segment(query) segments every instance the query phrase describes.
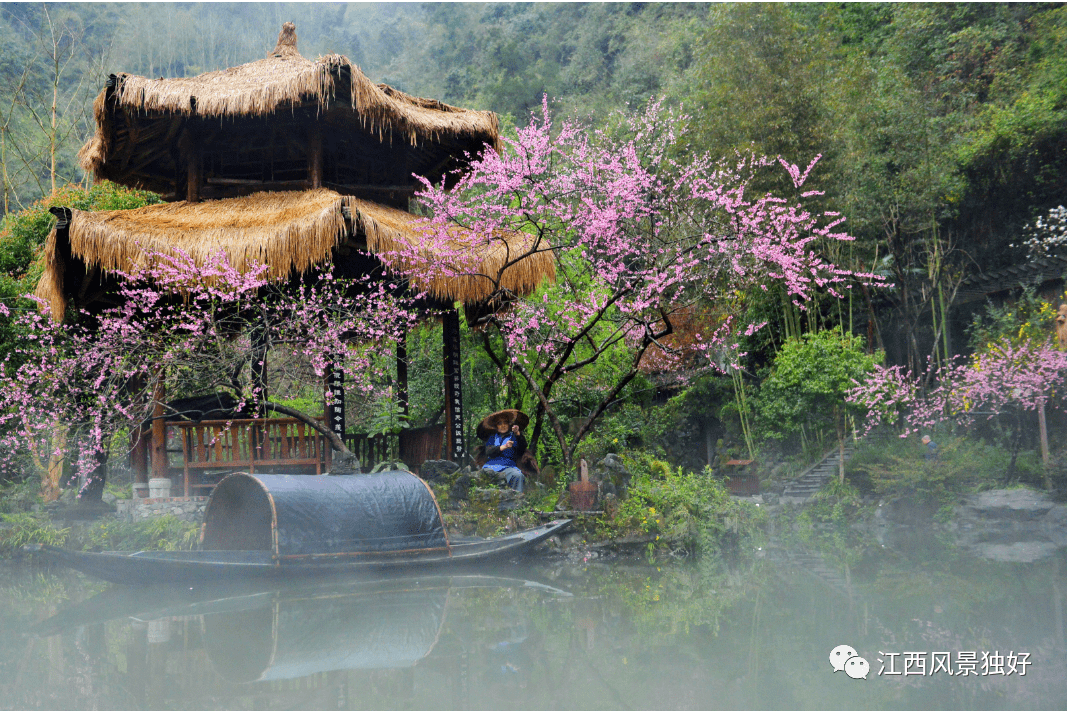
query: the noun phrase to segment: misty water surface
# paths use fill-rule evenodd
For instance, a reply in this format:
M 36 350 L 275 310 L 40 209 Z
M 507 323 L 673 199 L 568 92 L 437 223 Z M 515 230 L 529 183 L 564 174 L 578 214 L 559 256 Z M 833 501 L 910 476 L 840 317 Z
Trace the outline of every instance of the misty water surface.
M 995 563 L 921 538 L 902 550 L 845 539 L 807 550 L 773 550 L 731 567 L 712 559 L 655 565 L 596 561 L 501 569 L 474 576 L 304 584 L 272 589 L 241 588 L 134 590 L 93 583 L 80 576 L 14 567 L 3 570 L 0 663 L 0 709 L 114 710 L 137 709 L 645 709 L 1061 709 L 1067 701 L 1063 610 L 1065 551 L 1033 563 Z M 870 665 L 867 679 L 853 679 L 829 664 L 830 650 L 847 643 Z M 946 654 L 952 675 L 931 668 L 934 653 Z M 919 652 L 928 666 L 918 674 Z

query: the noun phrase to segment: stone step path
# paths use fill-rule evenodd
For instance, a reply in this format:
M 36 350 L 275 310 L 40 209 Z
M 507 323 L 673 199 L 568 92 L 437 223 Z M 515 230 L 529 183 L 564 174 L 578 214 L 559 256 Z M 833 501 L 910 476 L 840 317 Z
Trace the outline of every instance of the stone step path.
M 839 449 L 835 447 L 817 463 L 791 482 L 785 489 L 779 498 L 779 502 L 793 504 L 804 504 L 833 477 L 838 476 Z M 844 447 L 844 458 L 846 462 L 851 458 L 854 448 L 850 443 Z

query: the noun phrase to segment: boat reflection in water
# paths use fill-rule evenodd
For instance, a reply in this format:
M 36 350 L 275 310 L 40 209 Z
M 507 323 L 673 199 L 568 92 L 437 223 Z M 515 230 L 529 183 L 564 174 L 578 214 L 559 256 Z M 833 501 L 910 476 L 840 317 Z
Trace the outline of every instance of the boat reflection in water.
M 563 590 L 525 579 L 477 575 L 391 578 L 372 582 L 288 585 L 262 589 L 212 586 L 180 590 L 116 587 L 63 611 L 30 631 L 39 638 L 54 635 L 74 639 L 83 663 L 97 680 L 95 696 L 115 708 L 160 706 L 178 698 L 196 708 L 223 698 L 292 696 L 295 691 L 325 693 L 324 708 L 356 708 L 348 690 L 355 673 L 362 697 L 367 693 L 359 670 L 411 670 L 421 662 L 444 674 L 452 697 L 468 693 L 470 652 L 517 678 L 518 665 L 510 659 L 522 652 L 526 626 L 524 610 L 541 603 L 548 604 L 571 595 Z M 472 611 L 489 612 L 472 635 L 465 623 L 459 632 L 446 624 L 451 609 L 458 609 L 461 617 Z M 402 687 L 414 683 L 410 672 L 401 672 L 390 684 Z M 106 698 L 109 690 L 126 698 Z
M 366 591 L 354 594 L 320 594 L 308 597 L 278 597 L 246 610 L 203 615 L 204 648 L 216 671 L 225 679 L 238 683 L 299 678 L 325 672 L 356 669 L 386 669 L 412 666 L 432 652 L 442 629 L 451 588 L 447 580 L 378 591 Z

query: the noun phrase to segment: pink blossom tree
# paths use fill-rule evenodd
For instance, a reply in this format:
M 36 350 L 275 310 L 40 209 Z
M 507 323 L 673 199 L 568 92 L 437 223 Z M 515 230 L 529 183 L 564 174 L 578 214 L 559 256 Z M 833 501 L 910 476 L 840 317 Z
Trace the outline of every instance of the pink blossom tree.
M 494 306 L 509 305 L 482 318 L 487 352 L 504 372 L 524 383 L 537 402 L 532 442 L 535 446 L 545 422 L 557 438 L 565 467 L 572 468 L 574 448 L 638 373 L 643 355 L 651 349 L 669 358 L 677 354 L 669 339 L 679 314 L 701 304 L 715 308 L 719 319 L 690 337 L 710 366 L 738 329 L 751 333 L 761 325 L 740 323 L 744 290 L 779 282 L 799 304 L 822 288 L 836 294 L 857 276 L 830 263 L 819 254 L 821 243 L 850 239 L 838 229 L 843 219 L 839 214 L 805 209 L 804 203 L 819 193 L 802 188 L 817 159 L 803 169 L 780 159 L 748 158 L 726 165 L 706 156 L 687 155 L 680 142 L 688 121 L 652 101 L 644 111 L 624 117 L 608 129 L 592 131 L 574 119 L 554 124 L 546 99 L 538 116 L 499 152 L 487 151 L 448 189 L 427 184 L 420 197 L 433 216 L 425 222 L 426 241 L 417 247 L 380 256 L 417 285 L 445 277 L 485 279 Z M 568 436 L 553 392 L 563 383 L 574 382 L 609 352 L 621 362 L 593 410 L 573 435 Z M 524 269 L 524 261 L 544 252 L 552 255 L 558 279 L 529 298 L 517 300 L 501 286 L 505 269 Z M 754 193 L 748 188 L 754 176 L 766 170 L 786 170 L 796 192 L 788 197 Z M 479 274 L 479 257 L 487 250 L 505 250 L 508 233 L 513 243 L 496 273 Z M 525 246 L 515 250 L 514 233 L 525 236 Z
M 373 357 L 375 344 L 392 343 L 415 314 L 404 301 L 391 295 L 388 282 L 367 279 L 360 283 L 336 279 L 326 270 L 280 284 L 268 281 L 264 265 L 239 272 L 221 251 L 200 264 L 185 253 L 148 255 L 147 266 L 121 275 L 117 305 L 98 313 L 79 313 L 72 323 L 55 322 L 44 306 L 17 313 L 0 304 L 1 315 L 14 318 L 25 337 L 0 367 L 0 467 L 18 470 L 29 456 L 43 476 L 44 461 L 56 455 L 71 459 L 82 476 L 84 492 L 92 494 L 102 488 L 102 463 L 118 433 L 132 432 L 151 422 L 161 384 L 171 396 L 224 391 L 234 394 L 241 412 L 276 411 L 302 420 L 325 435 L 342 454 L 352 456 L 341 439 L 307 413 L 271 401 L 250 374 L 267 348 L 273 357 L 298 361 L 320 379 L 330 365 L 346 371 L 349 387 L 368 395 L 382 381 L 381 360 Z
M 986 344 L 969 359 L 957 359 L 934 371 L 935 386 L 924 394 L 921 385 L 925 378 L 911 377 L 899 366 L 877 366 L 869 378 L 855 385 L 848 396 L 851 401 L 867 407 L 867 429 L 884 423 L 900 427 L 902 438 L 946 422 L 967 426 L 979 419 L 1008 419 L 1011 429 L 1011 459 L 1008 476 L 1012 475 L 1021 440 L 1023 413 L 1064 406 L 1064 389 L 1067 384 L 1067 353 L 1056 349 L 1048 338 L 1016 341 L 1006 337 Z

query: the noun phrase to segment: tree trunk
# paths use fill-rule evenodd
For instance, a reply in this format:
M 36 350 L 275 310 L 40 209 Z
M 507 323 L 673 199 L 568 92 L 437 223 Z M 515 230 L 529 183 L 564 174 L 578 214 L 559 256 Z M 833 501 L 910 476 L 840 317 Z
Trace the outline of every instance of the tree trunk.
M 107 451 L 99 451 L 94 456 L 97 464 L 92 471 L 83 477 L 78 477 L 84 481 L 79 490 L 78 497 L 81 504 L 91 504 L 101 502 L 106 482 L 107 465 L 109 457 Z
M 839 482 L 844 485 L 845 479 L 845 441 L 844 418 L 840 408 L 835 406 L 837 436 L 838 440 L 839 457 L 838 466 Z
M 1045 407 L 1043 402 L 1038 408 L 1038 417 L 1040 444 L 1042 457 L 1045 489 L 1052 490 L 1052 483 L 1049 472 L 1050 462 L 1050 454 L 1046 420 Z
M 1007 472 L 1006 479 L 1009 483 L 1014 478 L 1018 453 L 1020 449 L 1022 437 L 1022 428 L 1021 415 L 1016 413 L 1013 433 L 1011 443 L 1011 455 L 1009 465 Z

